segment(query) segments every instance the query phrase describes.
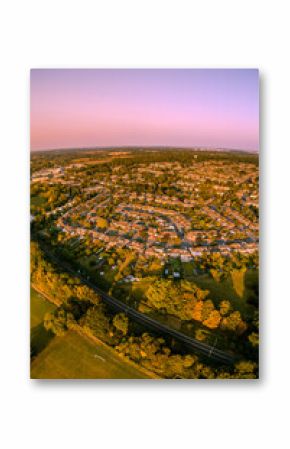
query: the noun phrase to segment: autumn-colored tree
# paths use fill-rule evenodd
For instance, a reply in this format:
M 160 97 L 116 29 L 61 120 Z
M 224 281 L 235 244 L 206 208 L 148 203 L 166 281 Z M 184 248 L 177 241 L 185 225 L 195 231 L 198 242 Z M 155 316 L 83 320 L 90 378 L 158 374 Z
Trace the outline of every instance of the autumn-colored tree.
M 207 319 L 203 321 L 203 324 L 211 329 L 217 328 L 219 326 L 221 319 L 221 318 L 220 314 L 218 310 L 215 310 L 211 311 Z
M 213 278 L 216 282 L 220 282 L 221 279 L 223 275 L 223 272 L 216 269 L 210 269 L 210 272 Z
M 231 305 L 229 301 L 227 300 L 222 300 L 219 305 L 220 307 L 220 314 L 223 316 L 227 315 L 230 311 L 231 309 Z
M 99 228 L 103 229 L 107 228 L 108 224 L 107 220 L 101 217 L 98 217 L 96 221 L 96 226 Z
M 196 301 L 194 305 L 194 307 L 192 315 L 192 319 L 193 319 L 197 321 L 202 321 L 202 317 L 203 301 Z
M 75 322 L 73 315 L 71 313 L 67 313 L 65 310 L 61 309 L 57 309 L 54 313 L 47 313 L 44 318 L 44 326 L 46 330 L 51 330 L 55 335 L 60 336 L 64 336 L 68 328 L 68 321 L 70 325 Z
M 201 321 L 204 321 L 208 319 L 210 315 L 214 310 L 214 305 L 212 301 L 208 299 L 209 300 L 204 301 L 203 303 L 202 312 Z
M 116 315 L 115 315 L 113 319 L 113 324 L 116 329 L 122 332 L 123 335 L 126 335 L 128 331 L 129 322 L 128 317 L 124 314 L 126 313 L 120 313 Z
M 207 337 L 208 331 L 206 331 L 202 329 L 197 329 L 195 332 L 195 338 L 200 341 L 206 341 Z
M 192 319 L 201 320 L 201 316 L 200 307 L 202 310 L 202 304 L 201 304 L 208 294 L 208 290 L 202 290 L 194 284 L 187 281 L 176 282 L 165 279 L 160 279 L 151 284 L 146 293 L 148 305 L 157 309 L 165 309 L 169 313 L 178 317 L 184 320 L 190 320 Z
M 257 347 L 259 344 L 259 336 L 257 332 L 252 332 L 248 337 L 249 340 L 253 347 Z
M 228 316 L 222 319 L 221 324 L 221 328 L 232 331 L 236 332 L 237 334 L 241 334 L 245 331 L 247 327 L 245 322 L 242 319 L 241 315 L 239 311 L 234 311 L 236 312 L 233 312 Z
M 235 377 L 238 378 L 243 378 L 247 379 L 256 377 L 255 373 L 257 368 L 257 364 L 254 362 L 245 360 L 241 360 L 241 361 L 235 364 L 235 373 L 236 371 Z

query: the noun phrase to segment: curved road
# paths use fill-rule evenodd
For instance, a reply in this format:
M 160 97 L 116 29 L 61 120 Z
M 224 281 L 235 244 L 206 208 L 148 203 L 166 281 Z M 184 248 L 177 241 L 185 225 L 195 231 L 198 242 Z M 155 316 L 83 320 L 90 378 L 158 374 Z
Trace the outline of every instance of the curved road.
M 127 305 L 121 301 L 109 295 L 97 287 L 88 279 L 79 273 L 73 270 L 69 265 L 69 264 L 61 260 L 52 253 L 43 242 L 38 242 L 41 248 L 49 257 L 53 261 L 75 277 L 79 278 L 84 283 L 97 293 L 103 300 L 107 304 L 113 308 L 114 310 L 123 312 L 134 321 L 159 334 L 169 336 L 182 343 L 187 348 L 195 351 L 215 361 L 225 364 L 233 364 L 238 358 L 215 347 L 201 342 L 167 326 L 149 317 Z

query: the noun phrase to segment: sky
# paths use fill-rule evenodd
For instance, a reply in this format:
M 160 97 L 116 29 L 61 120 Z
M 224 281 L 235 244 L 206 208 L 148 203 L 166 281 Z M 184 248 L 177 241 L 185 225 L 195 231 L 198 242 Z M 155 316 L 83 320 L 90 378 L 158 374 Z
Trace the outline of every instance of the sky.
M 31 135 L 31 150 L 90 147 L 139 146 L 212 147 L 258 151 L 259 145 L 259 74 L 257 69 L 32 69 L 31 74 L 31 114 L 30 119 Z

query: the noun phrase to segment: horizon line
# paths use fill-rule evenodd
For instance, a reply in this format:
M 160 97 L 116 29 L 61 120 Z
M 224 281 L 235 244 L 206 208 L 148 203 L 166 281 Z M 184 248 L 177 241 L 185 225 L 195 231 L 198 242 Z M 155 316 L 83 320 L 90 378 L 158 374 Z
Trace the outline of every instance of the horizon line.
M 60 151 L 73 151 L 80 150 L 78 151 L 91 150 L 97 150 L 122 149 L 126 149 L 124 148 L 133 149 L 179 149 L 201 151 L 231 151 L 251 153 L 259 154 L 259 149 L 249 149 L 235 148 L 214 146 L 193 146 L 159 145 L 125 145 L 115 146 L 111 145 L 101 146 L 92 146 L 70 147 L 44 148 L 38 149 L 40 148 L 34 149 L 30 148 L 30 153 L 37 152 Z

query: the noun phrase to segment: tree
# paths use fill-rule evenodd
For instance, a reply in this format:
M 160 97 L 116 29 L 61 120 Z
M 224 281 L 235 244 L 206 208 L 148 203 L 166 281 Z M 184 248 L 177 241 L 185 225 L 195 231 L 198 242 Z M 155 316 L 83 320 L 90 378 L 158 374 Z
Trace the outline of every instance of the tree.
M 101 217 L 98 217 L 96 221 L 96 223 L 97 227 L 103 229 L 107 228 L 108 224 L 107 220 Z
M 231 313 L 228 317 L 222 319 L 221 326 L 223 329 L 233 331 L 237 333 L 237 334 L 241 334 L 245 331 L 247 327 L 244 321 L 242 320 L 241 315 L 239 311 L 236 311 Z
M 231 305 L 229 301 L 227 300 L 222 300 L 220 303 L 220 314 L 223 316 L 227 315 L 230 311 L 231 309 Z
M 128 317 L 124 314 L 126 313 L 120 313 L 116 315 L 115 315 L 113 319 L 113 324 L 116 329 L 120 331 L 121 331 L 124 336 L 127 334 L 128 330 L 129 322 Z
M 202 321 L 202 317 L 203 301 L 196 301 L 194 305 L 193 313 L 192 314 L 192 318 L 197 321 Z
M 253 347 L 257 347 L 259 344 L 259 336 L 257 332 L 252 332 L 248 337 L 249 340 Z
M 64 336 L 68 328 L 67 327 L 67 317 L 68 319 L 66 312 L 62 309 L 58 310 L 57 310 L 53 313 L 47 313 L 44 318 L 44 326 L 46 330 L 51 330 L 55 335 L 60 336 Z M 70 323 L 72 322 L 73 318 L 72 314 L 70 314 L 69 319 Z
M 220 282 L 220 281 L 223 276 L 223 272 L 216 269 L 210 269 L 210 272 L 213 278 L 216 282 Z
M 208 317 L 204 322 L 203 320 L 203 324 L 211 329 L 217 328 L 219 325 L 221 320 L 221 316 L 219 312 L 220 311 L 214 310 L 212 311 L 211 311 Z
M 256 377 L 255 372 L 257 368 L 257 364 L 251 361 L 243 360 L 241 360 L 241 361 L 235 364 L 236 377 L 239 378 L 254 378 Z
M 200 321 L 202 320 L 203 301 L 208 294 L 208 290 L 202 290 L 194 284 L 187 281 L 174 282 L 174 281 L 167 279 L 158 279 L 152 283 L 146 292 L 146 296 L 148 305 L 156 309 L 164 309 L 168 313 L 176 316 L 183 320 L 190 320 L 194 319 Z M 210 301 L 205 308 L 205 313 L 209 307 L 208 314 L 210 314 L 212 302 Z
M 202 322 L 203 321 L 207 320 L 211 314 L 214 310 L 214 305 L 212 301 L 208 299 L 209 300 L 204 301 L 203 304 L 201 318 Z
M 195 338 L 200 341 L 206 341 L 207 339 L 208 331 L 206 331 L 202 329 L 197 329 L 195 332 Z

